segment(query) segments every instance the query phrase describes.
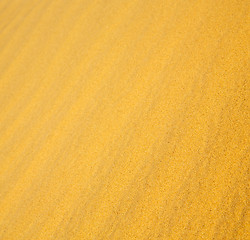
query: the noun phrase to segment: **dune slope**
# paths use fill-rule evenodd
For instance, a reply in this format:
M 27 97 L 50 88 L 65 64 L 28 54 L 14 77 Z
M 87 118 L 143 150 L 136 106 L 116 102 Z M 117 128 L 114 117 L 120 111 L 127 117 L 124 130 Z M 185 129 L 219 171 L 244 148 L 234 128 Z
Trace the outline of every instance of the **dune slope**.
M 61 240 L 65 239 L 102 240 L 124 240 L 225 239 L 249 239 L 248 185 L 249 177 L 249 83 L 247 47 L 248 49 L 249 3 L 244 0 L 156 0 L 152 1 L 146 0 L 0 0 L 0 240 Z

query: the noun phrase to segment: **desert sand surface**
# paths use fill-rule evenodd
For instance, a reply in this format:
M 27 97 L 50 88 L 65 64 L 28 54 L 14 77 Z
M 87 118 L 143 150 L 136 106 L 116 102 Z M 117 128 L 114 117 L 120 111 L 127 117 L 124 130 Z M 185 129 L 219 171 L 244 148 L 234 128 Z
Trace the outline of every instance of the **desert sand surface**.
M 53 0 L 0 0 L 0 240 L 167 240 L 184 239 L 225 240 L 250 239 L 249 232 L 249 118 L 250 89 L 249 78 L 249 1 L 242 0 Z

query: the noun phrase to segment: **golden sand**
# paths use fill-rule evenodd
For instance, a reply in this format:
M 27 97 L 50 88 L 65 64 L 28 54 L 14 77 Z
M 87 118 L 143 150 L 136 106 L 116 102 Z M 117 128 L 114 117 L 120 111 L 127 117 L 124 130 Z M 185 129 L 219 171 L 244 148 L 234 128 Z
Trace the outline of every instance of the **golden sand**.
M 249 175 L 249 91 L 248 58 L 249 2 L 244 0 L 28 0 L 0 0 L 0 240 L 69 240 L 73 239 L 92 240 L 130 240 L 221 239 L 226 240 L 249 239 L 248 185 Z

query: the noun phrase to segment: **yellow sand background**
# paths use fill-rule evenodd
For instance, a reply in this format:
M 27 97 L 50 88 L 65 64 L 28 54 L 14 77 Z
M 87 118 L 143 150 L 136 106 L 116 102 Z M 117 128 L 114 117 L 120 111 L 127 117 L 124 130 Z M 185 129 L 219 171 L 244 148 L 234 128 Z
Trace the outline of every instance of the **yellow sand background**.
M 213 239 L 249 239 L 248 185 L 249 175 L 249 102 L 248 48 L 249 1 L 244 0 L 40 0 L 0 0 L 0 240 L 42 240 L 63 239 L 104 240 Z

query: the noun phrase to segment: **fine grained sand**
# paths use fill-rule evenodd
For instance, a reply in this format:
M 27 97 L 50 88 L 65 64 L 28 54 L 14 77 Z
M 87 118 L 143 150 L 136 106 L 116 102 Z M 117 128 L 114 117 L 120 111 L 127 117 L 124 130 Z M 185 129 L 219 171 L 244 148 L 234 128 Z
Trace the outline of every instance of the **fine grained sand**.
M 94 240 L 130 240 L 221 239 L 226 240 L 249 239 L 248 189 L 249 171 L 249 82 L 247 49 L 249 45 L 247 32 L 249 24 L 249 2 L 244 0 L 97 0 L 0 0 L 0 240 L 67 240 L 71 239 Z

